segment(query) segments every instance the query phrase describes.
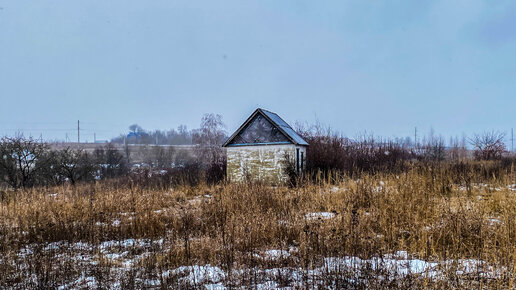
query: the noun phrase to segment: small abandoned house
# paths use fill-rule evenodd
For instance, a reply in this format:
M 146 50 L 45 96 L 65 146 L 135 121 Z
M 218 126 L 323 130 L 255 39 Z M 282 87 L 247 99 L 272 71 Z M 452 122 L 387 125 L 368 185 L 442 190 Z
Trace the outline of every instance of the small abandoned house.
M 283 183 L 287 181 L 289 177 L 288 170 L 295 170 L 300 174 L 305 167 L 306 149 L 309 144 L 291 128 L 283 119 L 273 112 L 258 108 L 229 138 L 223 145 L 227 150 L 227 175 L 230 181 L 258 180 L 270 183 Z

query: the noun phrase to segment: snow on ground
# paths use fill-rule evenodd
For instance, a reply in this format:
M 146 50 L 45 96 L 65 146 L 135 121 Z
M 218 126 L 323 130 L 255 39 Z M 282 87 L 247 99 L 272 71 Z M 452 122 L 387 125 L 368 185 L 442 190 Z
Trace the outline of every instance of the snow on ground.
M 257 276 L 265 277 L 263 281 L 252 287 L 258 289 L 272 289 L 278 286 L 276 281 L 281 280 L 290 281 L 291 287 L 301 287 L 305 285 L 323 285 L 325 277 L 333 275 L 345 275 L 352 281 L 358 281 L 370 273 L 381 273 L 379 277 L 388 280 L 405 277 L 409 275 L 417 275 L 432 279 L 445 279 L 447 269 L 453 269 L 457 275 L 480 274 L 484 277 L 494 278 L 499 276 L 499 271 L 482 261 L 473 259 L 461 260 L 451 260 L 444 262 L 430 262 L 418 259 L 410 258 L 407 252 L 400 251 L 395 253 L 369 259 L 363 259 L 356 257 L 331 257 L 325 258 L 321 266 L 308 270 L 300 268 L 285 267 L 268 269 L 246 268 L 235 269 L 230 273 L 233 278 L 252 273 Z M 208 289 L 225 289 L 225 280 L 229 275 L 218 267 L 207 265 L 183 266 L 173 270 L 169 270 L 163 273 L 164 277 L 178 276 L 179 282 L 193 287 L 203 285 Z M 289 253 L 281 250 L 269 250 L 264 252 L 277 255 Z
M 490 226 L 494 226 L 498 224 L 501 224 L 501 221 L 499 219 L 495 218 L 490 218 L 489 217 L 488 222 Z
M 333 194 L 334 193 L 338 193 L 347 191 L 347 188 L 343 187 L 335 186 L 333 186 L 330 190 L 329 192 Z
M 69 284 L 63 285 L 58 287 L 57 289 L 60 290 L 75 288 L 79 288 L 96 289 L 98 288 L 98 284 L 96 278 L 94 277 L 86 277 L 83 272 L 83 275 L 75 281 Z
M 290 254 L 293 253 L 297 252 L 297 248 L 293 247 L 291 247 L 288 251 L 286 250 L 272 249 L 263 251 L 259 253 L 254 254 L 254 257 L 262 260 L 271 261 L 275 261 L 283 259 L 288 258 L 292 255 Z
M 108 248 L 113 247 L 149 247 L 152 245 L 150 244 L 155 244 L 159 245 L 163 244 L 163 239 L 156 240 L 144 239 L 125 239 L 127 240 L 117 241 L 108 241 L 101 243 L 99 247 L 102 250 L 100 251 L 104 251 Z
M 277 260 L 281 258 L 285 258 L 290 256 L 290 254 L 288 251 L 284 250 L 276 250 L 272 249 L 274 250 L 268 250 L 264 253 L 266 258 L 273 260 Z
M 363 268 L 375 270 L 386 269 L 394 276 L 405 276 L 409 274 L 423 274 L 428 277 L 436 277 L 437 275 L 436 269 L 439 264 L 436 262 L 428 262 L 417 259 L 410 259 L 406 251 L 399 251 L 394 254 L 388 254 L 381 257 L 377 257 L 370 259 L 363 259 L 356 257 L 348 257 L 338 258 L 332 257 L 324 259 L 326 268 L 331 271 L 336 271 L 339 269 L 343 269 L 350 268 L 355 270 L 359 273 Z
M 190 266 L 182 266 L 173 270 L 169 270 L 163 273 L 162 276 L 167 278 L 172 276 L 177 277 L 183 277 L 179 278 L 179 282 L 185 283 L 193 285 L 200 285 L 210 283 L 219 283 L 226 277 L 226 273 L 221 269 L 208 264 L 203 266 L 196 265 Z
M 315 220 L 330 219 L 335 217 L 335 213 L 329 212 L 313 212 L 311 213 L 307 213 L 305 216 L 307 220 Z
M 120 241 L 106 241 L 97 245 L 93 245 L 82 242 L 71 243 L 65 242 L 54 242 L 46 244 L 42 248 L 43 251 L 56 253 L 60 258 L 73 260 L 75 263 L 97 265 L 100 257 L 125 268 L 129 268 L 133 267 L 141 260 L 152 253 L 152 246 L 162 247 L 163 243 L 163 239 L 156 240 L 144 239 L 127 239 Z M 21 249 L 18 253 L 18 257 L 25 258 L 34 254 L 34 250 L 39 245 L 33 244 Z M 138 255 L 130 254 L 130 249 L 140 249 L 143 253 Z
M 516 184 L 510 184 L 503 187 L 494 187 L 488 184 L 478 183 L 479 184 L 474 183 L 476 184 L 471 184 L 470 188 L 479 190 L 484 189 L 491 191 L 501 191 L 504 189 L 506 189 L 510 191 L 516 191 Z M 468 189 L 468 187 L 464 186 L 461 185 L 456 188 L 460 191 L 467 191 Z
M 161 279 L 152 279 L 142 280 L 143 285 L 158 288 L 163 280 L 195 288 L 203 287 L 207 289 L 225 289 L 230 280 L 235 281 L 245 281 L 248 276 L 260 277 L 251 288 L 260 289 L 271 289 L 279 286 L 278 281 L 288 281 L 289 287 L 303 287 L 303 285 L 318 285 L 323 286 L 328 277 L 341 277 L 338 279 L 347 279 L 351 282 L 359 282 L 369 275 L 375 275 L 389 281 L 411 275 L 421 276 L 432 280 L 445 279 L 450 272 L 460 276 L 477 275 L 487 278 L 497 278 L 506 270 L 502 267 L 497 268 L 481 260 L 469 259 L 438 261 L 426 261 L 412 256 L 404 250 L 393 253 L 365 259 L 351 256 L 323 258 L 315 267 L 308 269 L 287 266 L 283 267 L 267 268 L 267 263 L 261 266 L 249 268 L 244 265 L 235 265 L 230 274 L 217 266 L 206 264 L 183 266 L 161 272 Z M 163 249 L 163 240 L 135 239 L 128 239 L 120 241 L 106 241 L 96 245 L 92 245 L 81 242 L 76 243 L 58 242 L 50 243 L 42 246 L 42 250 L 56 252 L 60 258 L 69 258 L 79 265 L 99 265 L 99 258 L 106 259 L 111 263 L 112 273 L 127 273 L 127 271 L 143 271 L 139 262 L 154 251 Z M 280 261 L 285 258 L 296 262 L 298 249 L 294 246 L 287 249 L 267 249 L 258 252 L 253 256 L 267 262 Z M 97 280 L 86 271 L 62 285 L 59 289 L 88 288 L 96 288 L 98 284 Z M 22 258 L 33 254 L 34 244 L 19 251 L 18 256 Z M 134 248 L 139 249 L 138 255 L 132 254 Z

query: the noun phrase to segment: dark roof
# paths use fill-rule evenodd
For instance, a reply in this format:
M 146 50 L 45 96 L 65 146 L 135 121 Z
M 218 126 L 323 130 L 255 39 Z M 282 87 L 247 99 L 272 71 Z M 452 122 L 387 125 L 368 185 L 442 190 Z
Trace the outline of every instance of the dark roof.
M 259 108 L 253 112 L 253 113 L 228 139 L 222 146 L 224 147 L 228 146 L 231 142 L 241 131 L 245 129 L 248 124 L 255 118 L 257 114 L 261 114 L 263 116 L 274 126 L 290 140 L 293 144 L 297 145 L 308 146 L 309 144 L 286 123 L 280 116 L 273 112 L 272 112 Z M 252 143 L 248 145 L 253 145 Z

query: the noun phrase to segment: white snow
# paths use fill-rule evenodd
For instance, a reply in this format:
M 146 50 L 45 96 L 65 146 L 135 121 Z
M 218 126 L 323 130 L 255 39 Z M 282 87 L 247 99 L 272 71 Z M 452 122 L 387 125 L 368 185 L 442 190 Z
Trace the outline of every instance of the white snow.
M 282 250 L 267 250 L 266 252 L 265 250 L 265 255 L 267 258 L 274 259 L 278 259 L 283 257 L 287 257 L 291 255 L 290 254 L 288 251 Z
M 350 281 L 359 280 L 368 275 L 378 275 L 382 279 L 389 280 L 404 277 L 410 275 L 419 275 L 433 280 L 446 279 L 449 273 L 455 273 L 460 276 L 465 275 L 478 275 L 488 278 L 496 278 L 503 274 L 507 269 L 493 265 L 481 260 L 473 259 L 465 259 L 438 261 L 429 261 L 420 259 L 403 250 L 375 257 L 365 258 L 351 256 L 331 257 L 323 258 L 319 266 L 309 269 L 289 267 L 266 268 L 256 267 L 250 268 L 244 265 L 235 265 L 230 274 L 218 267 L 209 264 L 184 266 L 162 272 L 162 276 L 176 281 L 181 285 L 209 289 L 225 289 L 228 279 L 234 281 L 251 274 L 264 278 L 250 287 L 258 289 L 270 289 L 278 286 L 277 280 L 289 281 L 289 287 L 303 287 L 304 283 L 322 286 L 326 275 L 339 275 L 343 277 L 349 277 Z M 61 242 L 50 243 L 42 246 L 44 251 L 55 251 L 64 250 L 63 253 L 57 252 L 61 257 L 70 259 L 79 265 L 99 265 L 99 256 L 112 262 L 112 270 L 118 273 L 140 269 L 140 261 L 151 253 L 150 246 L 155 245 L 163 246 L 163 240 L 135 239 L 127 239 L 120 241 L 106 241 L 96 245 L 80 242 L 75 243 Z M 266 249 L 258 252 L 253 256 L 268 262 L 280 261 L 287 258 L 296 262 L 298 248 L 292 247 L 285 249 Z M 98 288 L 98 281 L 87 272 L 83 272 L 80 276 L 72 278 L 58 289 L 91 288 Z M 33 254 L 34 244 L 22 249 L 18 254 L 20 258 Z M 142 281 L 146 286 L 160 286 L 161 280 L 153 278 Z M 131 247 L 137 247 L 139 255 L 135 255 Z M 328 212 L 324 212 L 323 217 L 335 215 Z M 319 217 L 322 212 L 315 212 L 315 216 Z
M 501 221 L 498 219 L 494 218 L 490 218 L 489 217 L 488 222 L 490 226 L 494 226 L 498 224 L 501 224 Z
M 92 289 L 96 289 L 98 288 L 98 284 L 95 277 L 91 277 L 91 276 L 86 277 L 84 273 L 83 273 L 81 277 L 80 277 L 75 281 L 69 284 L 66 284 L 58 287 L 57 289 L 61 290 L 68 289 L 83 288 Z
M 339 191 L 341 189 L 337 186 L 333 186 L 330 190 L 331 193 L 334 193 Z
M 356 270 L 359 274 L 362 269 L 370 269 L 374 270 L 385 269 L 394 276 L 405 276 L 409 274 L 426 274 L 430 277 L 435 277 L 437 273 L 434 269 L 439 264 L 435 262 L 428 262 L 417 259 L 409 259 L 407 253 L 403 251 L 399 251 L 394 254 L 389 254 L 382 257 L 377 257 L 370 259 L 363 259 L 356 257 L 334 258 L 336 257 L 325 258 L 325 265 L 328 270 L 333 271 L 337 271 L 340 269 L 350 268 Z
M 308 213 L 305 215 L 306 219 L 311 220 L 317 220 L 326 219 L 330 219 L 335 217 L 335 214 L 331 212 L 311 212 L 313 213 Z
M 188 266 L 182 266 L 173 270 L 170 270 L 163 273 L 163 277 L 176 276 L 184 276 L 180 280 L 181 282 L 191 284 L 189 285 L 194 285 L 210 283 L 218 283 L 225 279 L 226 275 L 224 271 L 218 267 L 212 266 L 208 264 L 203 266 L 198 265 Z
M 262 252 L 258 254 L 254 254 L 254 257 L 265 260 L 269 260 L 274 261 L 284 258 L 286 258 L 290 257 L 290 252 L 285 250 L 271 249 Z

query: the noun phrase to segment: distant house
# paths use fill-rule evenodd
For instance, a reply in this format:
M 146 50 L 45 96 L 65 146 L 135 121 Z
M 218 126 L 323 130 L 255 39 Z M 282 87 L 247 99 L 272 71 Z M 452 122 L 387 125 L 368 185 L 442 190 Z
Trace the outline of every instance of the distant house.
M 305 167 L 306 161 L 306 151 L 308 143 L 300 136 L 280 117 L 275 113 L 259 108 L 235 131 L 223 145 L 227 150 L 227 175 L 230 181 L 258 180 L 271 183 L 284 183 L 289 179 L 287 167 L 289 163 L 292 169 L 300 173 Z
M 132 139 L 136 139 L 140 137 L 141 137 L 140 133 L 132 131 L 128 133 L 126 138 L 129 139 L 134 138 Z

